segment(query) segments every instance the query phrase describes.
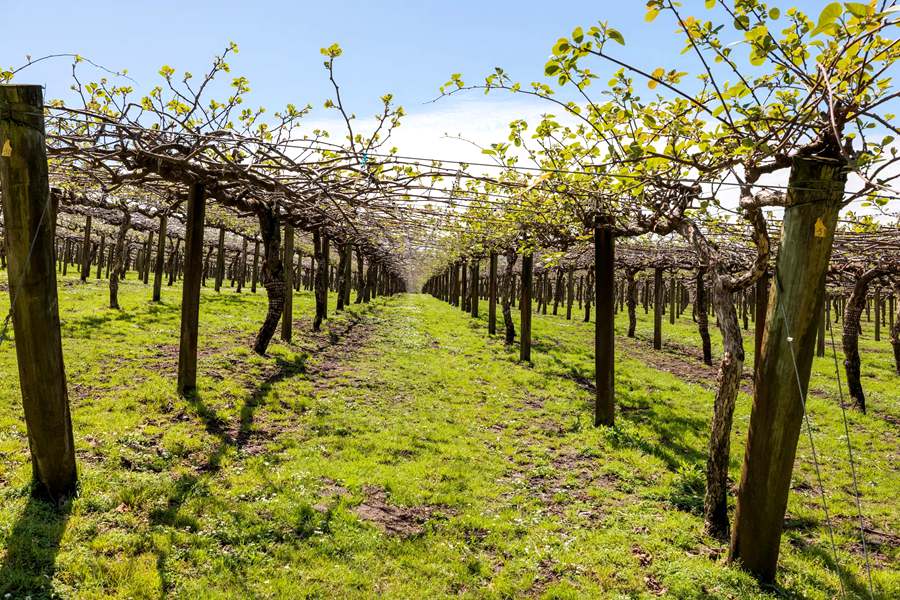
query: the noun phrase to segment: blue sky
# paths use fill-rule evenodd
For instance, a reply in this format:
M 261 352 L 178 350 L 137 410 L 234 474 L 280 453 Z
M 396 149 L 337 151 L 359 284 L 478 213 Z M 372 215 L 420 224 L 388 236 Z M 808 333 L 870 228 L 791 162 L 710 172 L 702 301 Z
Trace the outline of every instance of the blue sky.
M 156 84 L 156 71 L 163 64 L 198 73 L 209 63 L 209 58 L 233 39 L 242 50 L 232 62 L 234 72 L 250 78 L 254 102 L 274 109 L 288 102 L 320 106 L 328 91 L 318 49 L 338 41 L 345 50 L 338 71 L 347 103 L 364 115 L 376 110 L 378 96 L 390 90 L 403 105 L 411 109 L 432 97 L 451 72 L 461 72 L 472 81 L 499 65 L 526 82 L 540 77 L 552 43 L 578 25 L 589 25 L 603 18 L 622 31 L 628 44 L 621 54 L 647 66 L 674 65 L 681 47 L 669 21 L 645 24 L 643 0 L 573 0 L 562 2 L 533 1 L 339 0 L 330 2 L 244 1 L 203 1 L 111 2 L 45 2 L 36 16 L 33 3 L 4 0 L 2 10 L 7 26 L 0 38 L 0 65 L 20 65 L 27 53 L 35 57 L 58 52 L 77 52 L 113 69 L 127 68 L 142 88 Z M 48 97 L 63 97 L 70 82 L 68 61 L 60 60 L 24 72 L 19 81 L 46 84 Z M 799 3 L 815 15 L 824 0 L 805 0 Z M 703 13 L 702 0 L 684 0 L 691 12 Z

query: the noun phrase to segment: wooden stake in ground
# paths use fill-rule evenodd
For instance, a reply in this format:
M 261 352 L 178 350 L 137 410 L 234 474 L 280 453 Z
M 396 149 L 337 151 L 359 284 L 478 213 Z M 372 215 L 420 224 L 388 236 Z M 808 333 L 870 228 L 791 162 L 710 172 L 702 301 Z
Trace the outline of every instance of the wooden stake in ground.
M 662 314 L 664 298 L 663 281 L 663 268 L 655 268 L 654 271 L 654 319 L 653 342 L 653 348 L 660 351 L 662 347 L 662 336 L 661 332 L 662 324 Z
M 479 259 L 473 258 L 471 265 L 471 270 L 469 296 L 469 308 L 472 317 L 477 318 L 479 315 L 479 285 L 480 263 Z
M 40 86 L 13 85 L 0 87 L 0 189 L 2 193 L 5 239 L 8 254 L 9 288 L 16 351 L 34 482 L 33 492 L 58 502 L 76 491 L 77 477 L 74 445 L 61 344 L 54 258 L 54 217 L 50 199 L 45 141 L 42 90 Z
M 90 274 L 91 261 L 91 239 L 92 219 L 91 215 L 87 215 L 85 223 L 84 238 L 83 237 L 81 264 L 81 281 L 86 282 Z
M 219 292 L 225 276 L 225 252 L 224 247 L 225 231 L 224 227 L 219 227 L 218 250 L 217 255 L 215 284 L 214 288 L 216 292 Z
M 614 275 L 615 248 L 612 229 L 597 223 L 594 229 L 595 297 L 596 312 L 595 323 L 595 370 L 596 388 L 594 425 L 613 426 L 615 410 L 614 363 L 615 284 Z
M 498 289 L 497 282 L 498 257 L 496 252 L 491 252 L 489 258 L 488 292 L 489 294 L 488 330 L 490 335 L 496 334 L 496 318 L 497 296 Z
M 185 225 L 185 255 L 181 318 L 181 330 L 179 352 L 178 383 L 178 392 L 182 395 L 192 394 L 196 389 L 199 310 L 200 291 L 202 280 L 203 242 L 205 213 L 205 190 L 203 184 L 193 183 L 190 188 L 188 203 L 187 218 Z
M 520 361 L 531 361 L 531 334 L 532 298 L 533 256 L 529 250 L 523 254 L 521 272 L 520 324 Z
M 781 242 L 776 265 L 760 355 L 746 450 L 743 465 L 729 555 L 729 562 L 738 563 L 763 582 L 774 582 L 781 535 L 797 444 L 804 412 L 803 402 L 808 388 L 816 336 L 816 318 L 824 299 L 822 291 L 847 174 L 841 161 L 817 157 L 794 157 L 792 166 Z

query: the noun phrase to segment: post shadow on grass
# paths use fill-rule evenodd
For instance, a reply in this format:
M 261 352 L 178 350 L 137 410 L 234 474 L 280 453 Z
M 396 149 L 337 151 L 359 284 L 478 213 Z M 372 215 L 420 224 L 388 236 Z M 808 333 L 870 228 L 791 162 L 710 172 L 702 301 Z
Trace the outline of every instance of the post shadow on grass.
M 617 388 L 617 412 L 622 418 L 639 427 L 650 429 L 656 439 L 650 440 L 630 434 L 615 426 L 608 437 L 612 444 L 618 447 L 633 447 L 662 460 L 670 471 L 678 471 L 685 463 L 694 464 L 706 460 L 706 446 L 696 447 L 682 441 L 687 434 L 693 433 L 702 436 L 707 432 L 708 422 L 701 416 L 676 416 L 671 414 L 659 415 L 660 405 L 651 403 L 641 403 L 637 410 L 628 401 L 627 382 L 619 380 Z M 582 409 L 588 412 L 594 411 L 594 400 L 595 386 L 592 369 L 581 369 L 558 356 L 554 351 L 566 348 L 558 343 L 552 345 L 538 341 L 533 347 L 550 358 L 558 369 L 542 369 L 543 374 L 575 383 L 590 394 L 585 399 Z
M 19 515 L 5 541 L 6 554 L 0 569 L 0 597 L 6 596 L 20 598 L 30 595 L 32 599 L 51 597 L 51 582 L 56 569 L 55 565 L 61 539 L 64 533 L 71 509 L 71 499 L 59 506 L 31 494 L 25 507 Z
M 195 391 L 183 397 L 193 407 L 202 421 L 207 432 L 218 438 L 218 442 L 204 464 L 200 466 L 199 471 L 206 474 L 215 474 L 220 470 L 222 460 L 229 448 L 235 448 L 239 450 L 245 446 L 251 437 L 255 411 L 265 397 L 277 383 L 295 375 L 306 372 L 307 355 L 299 354 L 292 360 L 286 360 L 280 356 L 275 358 L 276 369 L 264 379 L 249 398 L 242 404 L 237 432 L 233 434 L 224 419 L 211 407 L 204 402 L 200 393 Z M 185 502 L 191 497 L 206 494 L 207 479 L 202 476 L 189 472 L 175 480 L 165 508 L 154 510 L 150 515 L 150 524 L 197 529 L 197 523 L 191 518 L 181 514 L 181 510 Z M 164 554 L 157 553 L 156 566 L 164 592 L 170 587 L 166 571 Z

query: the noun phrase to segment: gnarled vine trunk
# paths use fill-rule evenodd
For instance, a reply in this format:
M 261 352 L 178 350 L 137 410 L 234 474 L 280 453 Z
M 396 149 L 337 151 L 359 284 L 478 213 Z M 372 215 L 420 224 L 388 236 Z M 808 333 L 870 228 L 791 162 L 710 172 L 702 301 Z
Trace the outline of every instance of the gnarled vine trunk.
M 131 216 L 129 212 L 123 210 L 123 218 L 118 231 L 113 256 L 113 264 L 109 278 L 109 305 L 111 309 L 119 309 L 118 294 L 119 281 L 124 272 L 124 255 L 126 236 L 131 224 Z
M 862 412 L 866 413 L 865 396 L 861 381 L 861 362 L 858 345 L 858 338 L 860 331 L 860 318 L 862 311 L 865 307 L 869 285 L 878 278 L 883 277 L 895 272 L 890 266 L 879 266 L 868 270 L 861 274 L 854 285 L 853 291 L 846 303 L 843 319 L 843 327 L 842 344 L 845 357 L 844 361 L 849 394 L 855 406 Z M 896 357 L 897 349 L 896 344 L 894 348 Z
M 517 261 L 517 253 L 513 250 L 506 252 L 506 265 L 502 282 L 501 296 L 502 298 L 502 311 L 504 320 L 505 338 L 505 343 L 508 345 L 514 343 L 515 339 L 515 327 L 512 319 L 511 306 L 515 290 L 514 279 L 515 275 L 514 268 Z
M 636 271 L 632 269 L 625 269 L 626 293 L 626 302 L 628 310 L 629 324 L 627 337 L 634 339 L 637 321 L 636 317 L 637 295 L 637 286 L 635 278 Z
M 283 311 L 285 296 L 284 267 L 281 256 L 280 220 L 273 210 L 269 209 L 259 213 L 260 228 L 263 245 L 263 263 L 260 272 L 260 278 L 263 286 L 266 290 L 268 299 L 268 308 L 266 316 L 255 341 L 253 351 L 260 355 L 264 355 L 271 340 L 276 330 Z
M 706 531 L 715 539 L 727 540 L 730 532 L 727 510 L 729 457 L 730 453 L 730 436 L 735 405 L 745 358 L 741 331 L 732 293 L 724 286 L 718 273 L 714 272 L 712 290 L 714 307 L 723 339 L 723 353 L 717 378 L 718 386 L 714 403 L 714 412 L 711 430 L 707 463 L 707 487 L 704 502 L 704 516 Z

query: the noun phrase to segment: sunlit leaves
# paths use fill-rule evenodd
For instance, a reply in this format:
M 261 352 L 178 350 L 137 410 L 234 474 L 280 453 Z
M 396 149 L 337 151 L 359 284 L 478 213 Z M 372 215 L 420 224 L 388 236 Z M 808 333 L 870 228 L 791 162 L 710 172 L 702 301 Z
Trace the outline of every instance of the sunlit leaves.
M 811 33 L 812 37 L 823 33 L 833 33 L 837 26 L 836 22 L 843 12 L 842 5 L 838 2 L 832 2 L 825 7 L 821 12 L 819 16 L 817 26 Z

